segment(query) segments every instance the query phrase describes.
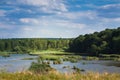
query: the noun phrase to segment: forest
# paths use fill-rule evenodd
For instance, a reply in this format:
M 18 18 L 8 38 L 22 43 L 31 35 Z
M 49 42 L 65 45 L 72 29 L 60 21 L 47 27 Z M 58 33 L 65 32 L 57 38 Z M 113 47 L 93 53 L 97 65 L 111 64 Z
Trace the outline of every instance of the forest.
M 59 49 L 57 50 L 62 49 L 66 49 L 67 48 L 69 43 L 69 39 L 55 38 L 15 38 L 17 39 L 13 38 L 15 39 L 0 39 L 0 51 L 3 52 L 11 52 L 24 53 L 28 53 L 36 51 L 44 50 L 53 49 L 57 49 L 55 50 Z
M 91 34 L 89 34 L 81 35 L 76 38 L 18 38 L 14 39 L 16 38 L 10 39 L 0 39 L 0 52 L 10 52 L 25 53 L 29 53 L 35 51 L 46 50 L 50 49 L 59 50 L 61 49 L 69 52 L 80 53 L 86 53 L 90 55 L 98 55 L 102 53 L 103 54 L 120 54 L 120 27 L 116 28 L 118 29 L 106 29 L 103 31 L 99 32 L 95 32 Z
M 78 37 L 70 41 L 69 46 L 69 51 L 79 53 L 88 53 L 90 55 L 98 55 L 102 53 L 103 54 L 120 54 L 120 27 L 116 28 L 118 29 L 105 29 L 104 31 L 98 32 L 94 32 L 93 34 L 89 34 L 81 35 Z

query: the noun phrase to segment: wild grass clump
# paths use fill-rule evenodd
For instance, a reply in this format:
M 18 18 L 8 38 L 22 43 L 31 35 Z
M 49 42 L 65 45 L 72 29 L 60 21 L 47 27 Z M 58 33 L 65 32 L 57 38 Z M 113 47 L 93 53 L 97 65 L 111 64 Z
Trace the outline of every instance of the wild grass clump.
M 68 55 L 70 56 L 65 56 L 63 59 L 63 61 L 69 61 L 73 63 L 75 63 L 79 61 L 80 60 L 82 60 L 82 56 L 74 55 Z
M 43 61 L 43 64 L 50 64 L 50 61 Z
M 40 55 L 40 57 L 39 58 L 43 60 L 50 60 L 55 61 L 53 60 L 58 60 L 62 57 L 54 55 L 53 55 Z
M 120 61 L 120 55 L 118 54 L 101 54 L 99 55 L 101 60 L 111 60 L 116 61 Z
M 40 73 L 46 73 L 54 69 L 52 68 L 51 68 L 49 64 L 43 63 L 42 64 L 40 63 L 33 62 L 29 69 L 31 71 L 38 74 L 38 73 L 42 74 Z
M 80 73 L 80 69 L 75 66 L 74 65 L 72 69 L 76 71 L 74 72 L 76 72 Z
M 82 69 L 79 69 L 79 68 L 75 66 L 74 65 L 72 69 L 76 72 L 74 73 L 80 73 L 81 71 L 84 72 L 86 70 Z
M 87 60 L 99 60 L 99 58 L 97 57 L 92 57 L 88 56 L 84 59 Z
M 70 68 L 70 66 L 63 66 L 63 68 Z
M 60 59 L 53 61 L 53 64 L 62 64 L 62 63 L 61 59 Z
M 102 57 L 99 59 L 104 60 L 111 60 L 116 61 L 120 61 L 120 58 L 107 56 L 108 57 Z

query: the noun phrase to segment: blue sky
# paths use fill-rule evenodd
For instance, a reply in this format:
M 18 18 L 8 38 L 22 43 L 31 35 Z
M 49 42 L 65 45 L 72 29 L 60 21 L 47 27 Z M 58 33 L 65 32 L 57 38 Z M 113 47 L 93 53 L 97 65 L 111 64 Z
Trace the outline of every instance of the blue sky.
M 82 34 L 86 34 L 96 32 L 94 31 L 99 31 L 103 30 L 107 28 L 115 28 L 120 27 L 120 0 L 1 0 L 0 3 L 0 38 L 61 38 L 59 37 L 66 38 L 73 38 L 78 36 Z

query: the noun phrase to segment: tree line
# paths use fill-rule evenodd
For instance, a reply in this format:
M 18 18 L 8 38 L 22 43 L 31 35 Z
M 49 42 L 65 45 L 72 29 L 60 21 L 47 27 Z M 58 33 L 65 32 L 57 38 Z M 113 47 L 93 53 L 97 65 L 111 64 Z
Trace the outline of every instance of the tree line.
M 102 53 L 103 54 L 107 53 L 108 54 L 120 54 L 120 27 L 116 28 L 118 29 L 107 29 L 103 31 L 99 32 L 94 32 L 93 34 L 89 34 L 81 35 L 76 38 L 71 39 L 69 38 L 70 39 L 64 38 L 24 38 L 4 39 L 0 39 L 0 52 L 6 51 L 9 52 L 28 53 L 33 51 L 37 51 L 51 49 L 65 49 L 66 51 L 78 53 L 88 53 L 90 55 L 98 55 Z
M 45 38 L 47 39 L 43 38 L 44 39 L 40 38 L 20 38 L 22 39 L 18 38 L 16 39 L 0 39 L 0 51 L 3 52 L 1 51 L 14 52 L 23 53 L 24 52 L 28 53 L 32 51 L 46 50 L 49 49 L 63 49 L 64 47 L 64 49 L 68 47 L 69 41 L 69 39 L 65 39 L 59 38 L 60 39 L 56 38 L 47 38 L 49 39 Z
M 88 53 L 90 55 L 97 55 L 102 53 L 103 54 L 107 54 L 105 53 L 110 54 L 120 54 L 120 27 L 116 28 L 118 29 L 107 29 L 103 31 L 99 32 L 94 32 L 93 34 L 89 34 L 81 35 L 74 39 L 70 41 L 69 46 L 69 50 L 70 52 L 83 53 Z

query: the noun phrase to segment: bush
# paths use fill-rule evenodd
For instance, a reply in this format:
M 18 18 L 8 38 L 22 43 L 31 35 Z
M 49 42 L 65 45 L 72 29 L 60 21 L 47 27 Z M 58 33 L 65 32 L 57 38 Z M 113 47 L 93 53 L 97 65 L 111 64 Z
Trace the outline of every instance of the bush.
M 46 73 L 52 70 L 54 69 L 49 66 L 51 65 L 38 63 L 33 62 L 29 69 L 31 71 L 35 73 Z

